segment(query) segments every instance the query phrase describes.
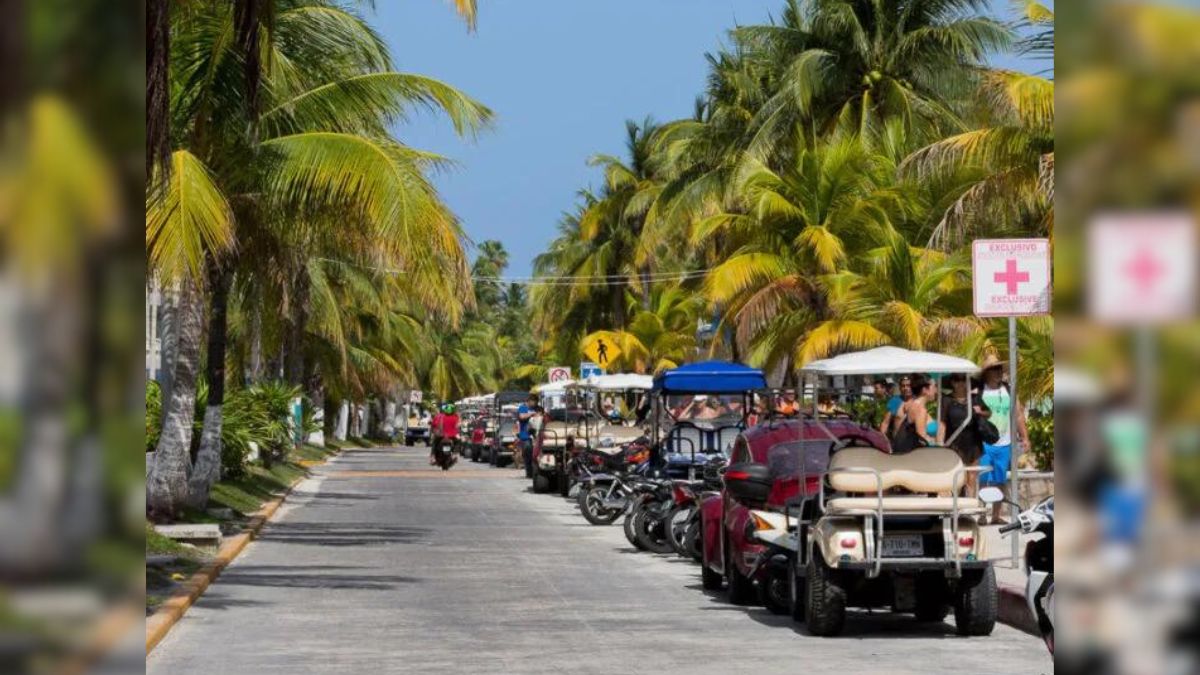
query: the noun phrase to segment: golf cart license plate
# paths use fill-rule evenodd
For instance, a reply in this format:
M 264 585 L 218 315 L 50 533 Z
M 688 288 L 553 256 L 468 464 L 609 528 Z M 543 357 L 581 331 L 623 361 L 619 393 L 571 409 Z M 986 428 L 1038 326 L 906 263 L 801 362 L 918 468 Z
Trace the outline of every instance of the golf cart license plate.
M 911 535 L 889 536 L 885 535 L 882 542 L 882 555 L 885 557 L 918 557 L 923 555 L 923 544 L 921 535 Z

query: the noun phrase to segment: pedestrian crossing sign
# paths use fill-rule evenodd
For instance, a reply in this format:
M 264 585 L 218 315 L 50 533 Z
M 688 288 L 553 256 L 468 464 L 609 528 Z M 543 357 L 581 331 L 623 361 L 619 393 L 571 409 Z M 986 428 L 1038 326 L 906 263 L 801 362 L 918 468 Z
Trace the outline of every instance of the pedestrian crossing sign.
M 584 346 L 583 352 L 588 358 L 592 362 L 601 368 L 608 368 L 611 363 L 620 357 L 621 350 L 609 336 L 601 335 L 597 335 L 590 338 Z

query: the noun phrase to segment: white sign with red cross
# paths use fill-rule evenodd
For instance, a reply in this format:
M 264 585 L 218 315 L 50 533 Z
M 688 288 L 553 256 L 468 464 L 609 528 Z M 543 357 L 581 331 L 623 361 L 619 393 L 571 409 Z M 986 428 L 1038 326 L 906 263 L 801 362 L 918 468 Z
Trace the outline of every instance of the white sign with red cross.
M 1052 284 L 1050 247 L 1047 239 L 1001 239 L 997 240 L 977 240 L 973 242 L 973 280 L 974 314 L 981 317 L 1005 317 L 1049 314 L 1051 305 Z
M 571 379 L 571 369 L 567 367 L 552 367 L 548 369 L 548 382 L 552 383 L 565 382 Z
M 1196 224 L 1190 214 L 1181 212 L 1145 212 L 1147 213 L 1101 214 L 1092 221 L 1088 234 L 1089 307 L 1093 318 L 1102 321 L 1123 324 L 1157 323 L 1190 319 L 1195 311 L 1197 241 Z

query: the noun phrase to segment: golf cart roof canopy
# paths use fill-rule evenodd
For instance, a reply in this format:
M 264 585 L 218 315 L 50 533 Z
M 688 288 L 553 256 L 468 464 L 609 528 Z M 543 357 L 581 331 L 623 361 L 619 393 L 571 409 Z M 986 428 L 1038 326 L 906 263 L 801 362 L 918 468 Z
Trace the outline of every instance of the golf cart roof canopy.
M 654 377 L 653 384 L 654 390 L 665 394 L 704 393 L 720 394 L 727 393 L 739 393 L 747 391 L 765 389 L 767 385 L 761 370 L 740 364 L 718 361 L 707 361 L 684 365 L 672 370 L 665 371 Z
M 1056 367 L 1054 371 L 1054 387 L 1053 398 L 1056 403 L 1092 404 L 1102 401 L 1104 397 L 1104 390 L 1100 383 L 1088 373 L 1083 372 L 1065 367 Z
M 561 381 L 536 385 L 533 389 L 534 392 L 539 394 L 556 393 L 564 392 L 566 388 L 576 384 L 576 380 L 566 380 Z
M 598 391 L 615 391 L 638 390 L 642 391 L 652 389 L 654 385 L 654 377 L 647 375 L 621 373 L 617 374 L 593 375 L 578 382 L 577 386 Z
M 981 369 L 974 363 L 966 359 L 932 352 L 914 351 L 892 346 L 886 346 L 859 352 L 849 353 L 809 363 L 800 370 L 805 373 L 830 376 L 839 375 L 877 375 L 901 373 L 976 374 Z

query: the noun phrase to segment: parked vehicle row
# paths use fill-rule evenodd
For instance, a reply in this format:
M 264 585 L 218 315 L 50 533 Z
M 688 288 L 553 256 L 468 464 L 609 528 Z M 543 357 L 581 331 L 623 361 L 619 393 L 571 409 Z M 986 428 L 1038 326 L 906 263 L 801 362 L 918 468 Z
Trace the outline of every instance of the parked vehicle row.
M 698 563 L 704 589 L 724 592 L 731 604 L 759 604 L 804 623 L 813 635 L 836 636 L 853 617 L 852 608 L 884 609 L 913 615 L 917 621 L 942 622 L 952 611 L 959 634 L 988 635 L 995 625 L 998 599 L 995 578 L 979 520 L 1001 494 L 985 490 L 976 498 L 962 495 L 968 473 L 989 467 L 965 467 L 957 453 L 946 447 L 925 447 L 894 455 L 885 435 L 844 415 L 825 415 L 814 405 L 812 412 L 789 416 L 754 411 L 755 393 L 767 389 L 763 372 L 737 363 L 707 362 L 686 365 L 653 377 L 608 375 L 541 389 L 545 413 L 533 439 L 532 491 L 573 498 L 586 522 L 600 527 L 621 521 L 627 540 L 641 551 L 690 558 Z M 944 374 L 979 372 L 976 364 L 950 356 L 886 347 L 810 363 L 802 372 L 816 402 L 822 381 L 857 376 L 921 372 Z M 1030 569 L 1034 613 L 1050 628 L 1047 643 L 1052 645 L 1052 562 Z M 1047 532 L 1053 505 L 1022 515 L 1025 530 Z M 1033 559 L 1047 558 L 1043 542 Z M 496 418 L 504 419 L 497 394 Z

